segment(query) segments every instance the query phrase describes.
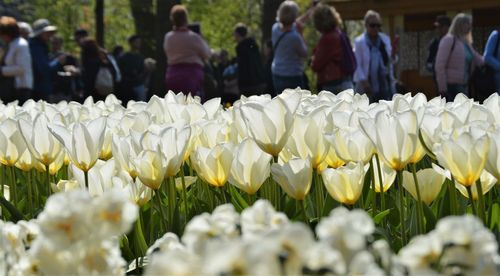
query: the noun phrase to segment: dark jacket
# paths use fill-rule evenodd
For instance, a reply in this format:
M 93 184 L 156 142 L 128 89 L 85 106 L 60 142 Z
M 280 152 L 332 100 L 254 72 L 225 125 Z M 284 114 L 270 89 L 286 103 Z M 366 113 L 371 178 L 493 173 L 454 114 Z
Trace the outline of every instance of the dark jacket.
M 98 94 L 95 89 L 95 84 L 98 72 L 101 66 L 108 67 L 111 71 L 115 80 L 116 80 L 116 72 L 113 66 L 110 61 L 106 58 L 104 61 L 99 58 L 86 58 L 82 57 L 82 78 L 83 86 L 85 97 L 92 96 L 96 100 L 105 100 L 103 96 Z
M 60 63 L 56 60 L 50 60 L 49 56 L 49 52 L 48 45 L 38 37 L 35 37 L 29 40 L 30 51 L 32 59 L 33 71 L 34 87 L 33 96 L 35 100 L 43 99 L 44 100 L 48 100 L 49 95 L 53 93 L 53 79 L 57 72 L 60 68 Z
M 336 28 L 334 30 L 324 33 L 321 37 L 316 46 L 312 60 L 311 67 L 312 70 L 317 73 L 317 80 L 318 84 L 323 84 L 334 81 L 342 80 L 349 76 L 342 72 L 341 63 L 344 56 L 347 55 L 342 47 L 341 34 Z
M 236 47 L 237 60 L 238 68 L 238 83 L 239 87 L 246 87 L 258 85 L 264 83 L 264 75 L 262 63 L 260 54 L 258 46 L 253 38 L 245 38 L 244 40 L 240 41 Z
M 121 57 L 117 60 L 122 76 L 122 83 L 126 86 L 132 88 L 144 84 L 145 80 L 145 70 L 144 63 L 145 57 L 139 53 L 127 52 Z

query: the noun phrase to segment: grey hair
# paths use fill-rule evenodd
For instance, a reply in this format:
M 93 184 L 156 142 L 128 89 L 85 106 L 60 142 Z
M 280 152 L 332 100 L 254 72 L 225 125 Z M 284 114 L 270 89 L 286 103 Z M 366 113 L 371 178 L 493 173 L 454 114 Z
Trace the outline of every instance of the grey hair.
M 377 18 L 380 22 L 381 21 L 381 17 L 379 13 L 373 10 L 368 10 L 365 15 L 364 18 L 364 22 L 365 26 L 367 24 L 369 19 L 373 18 Z
M 18 22 L 18 26 L 20 30 L 25 32 L 29 34 L 32 34 L 33 32 L 32 28 L 29 23 L 25 22 Z
M 448 33 L 459 38 L 464 39 L 469 42 L 473 42 L 469 40 L 471 40 L 470 34 L 472 29 L 472 16 L 464 13 L 458 13 L 454 18 L 449 29 Z
M 299 12 L 299 7 L 296 2 L 288 0 L 283 2 L 282 2 L 277 12 L 277 20 L 281 23 L 286 26 L 292 25 L 295 21 L 298 16 Z

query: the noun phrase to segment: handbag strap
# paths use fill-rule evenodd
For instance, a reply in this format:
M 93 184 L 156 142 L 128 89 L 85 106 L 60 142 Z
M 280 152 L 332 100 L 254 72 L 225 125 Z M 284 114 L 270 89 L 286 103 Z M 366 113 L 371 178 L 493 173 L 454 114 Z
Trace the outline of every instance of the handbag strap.
M 456 42 L 456 38 L 457 37 L 453 36 L 453 41 L 448 57 L 446 63 L 447 65 L 449 62 L 449 60 L 453 51 L 455 47 Z
M 291 32 L 292 31 L 285 31 L 287 32 L 283 32 L 280 36 L 276 42 L 273 46 L 273 52 L 275 52 L 277 48 L 283 37 L 287 34 Z

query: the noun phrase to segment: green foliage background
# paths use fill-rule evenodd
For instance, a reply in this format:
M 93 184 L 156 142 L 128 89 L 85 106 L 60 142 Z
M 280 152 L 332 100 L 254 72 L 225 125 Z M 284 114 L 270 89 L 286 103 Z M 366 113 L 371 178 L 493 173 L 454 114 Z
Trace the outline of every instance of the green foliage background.
M 188 7 L 191 22 L 200 22 L 203 36 L 208 42 L 211 48 L 215 50 L 227 49 L 232 57 L 236 45 L 232 35 L 233 27 L 240 21 L 250 26 L 250 35 L 254 37 L 260 45 L 262 39 L 261 22 L 261 13 L 264 0 L 184 0 L 180 1 Z M 24 20 L 31 22 L 38 18 L 46 18 L 59 27 L 59 34 L 65 40 L 65 49 L 76 54 L 77 50 L 76 44 L 72 40 L 73 31 L 79 27 L 87 28 L 93 36 L 95 26 L 94 13 L 94 0 L 29 0 L 24 2 L 22 11 L 26 11 Z M 135 33 L 134 19 L 130 9 L 130 0 L 105 0 L 105 47 L 110 50 L 117 45 L 127 46 L 127 37 Z M 308 22 L 304 31 L 304 35 L 310 54 L 320 35 L 314 29 L 312 22 Z M 297 0 L 303 14 L 310 5 L 311 0 Z M 309 69 L 305 71 L 310 79 L 311 84 L 315 83 L 314 75 Z
M 77 46 L 72 40 L 72 36 L 75 29 L 79 27 L 87 28 L 93 36 L 95 27 L 94 12 L 94 1 L 90 0 L 32 0 L 28 2 L 34 11 L 25 18 L 31 23 L 38 18 L 46 18 L 59 28 L 58 34 L 65 40 L 65 49 L 75 53 Z M 133 19 L 131 15 L 129 1 L 127 0 L 107 0 L 105 3 L 105 47 L 110 50 L 116 45 L 125 45 L 127 37 L 135 32 Z

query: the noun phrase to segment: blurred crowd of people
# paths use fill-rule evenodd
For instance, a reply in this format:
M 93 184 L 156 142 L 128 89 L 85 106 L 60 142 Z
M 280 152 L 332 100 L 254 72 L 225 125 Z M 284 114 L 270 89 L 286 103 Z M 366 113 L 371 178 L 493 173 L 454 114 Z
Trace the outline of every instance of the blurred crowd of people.
M 341 17 L 334 7 L 314 1 L 304 14 L 300 15 L 297 3 L 293 1 L 283 1 L 277 12 L 277 21 L 272 27 L 272 39 L 264 42 L 262 54 L 257 43 L 249 33 L 248 27 L 242 23 L 237 23 L 232 34 L 237 43 L 235 59 L 229 59 L 225 50 L 210 55 L 207 44 L 199 33 L 194 42 L 180 50 L 168 46 L 175 43 L 172 38 L 195 35 L 188 25 L 188 13 L 185 7 L 180 5 L 173 8 L 171 16 L 174 28 L 165 38 L 165 51 L 170 64 L 183 67 L 179 80 L 185 75 L 202 75 L 202 60 L 206 59 L 204 80 L 201 76 L 197 81 L 200 88 L 193 93 L 204 99 L 214 97 L 214 92 L 206 87 L 206 79 L 215 76 L 217 90 L 215 94 L 230 101 L 242 95 L 247 96 L 264 93 L 275 95 L 285 89 L 298 87 L 309 89 L 309 81 L 304 69 L 309 66 L 316 75 L 316 87 L 318 91 L 325 90 L 335 93 L 352 88 L 355 92 L 368 95 L 371 101 L 388 100 L 397 92 L 403 92 L 395 76 L 394 67 L 399 60 L 398 53 L 399 37 L 392 39 L 382 31 L 382 19 L 378 12 L 371 10 L 367 11 L 364 17 L 364 32 L 351 43 L 349 36 L 345 33 Z M 433 74 L 437 93 L 451 102 L 459 92 L 482 101 L 492 93 L 500 91 L 500 67 L 499 34 L 498 30 L 492 31 L 482 55 L 474 49 L 472 35 L 472 17 L 461 12 L 452 19 L 444 15 L 437 16 L 435 23 L 436 37 L 429 45 L 429 54 L 426 68 Z M 312 17 L 314 28 L 321 34 L 310 56 L 303 35 L 306 24 Z M 181 52 L 196 57 L 200 66 L 197 70 L 198 74 L 194 74 L 194 69 L 187 67 L 189 60 L 173 60 L 168 57 L 176 57 Z M 173 91 L 194 91 L 192 87 L 185 86 Z M 183 19 L 181 26 L 175 22 L 179 16 Z M 167 88 L 170 74 L 167 72 Z M 178 70 L 173 68 L 172 73 Z
M 67 100 L 82 101 L 90 95 L 96 100 L 104 99 L 108 94 L 113 93 L 125 102 L 129 100 L 147 100 L 148 96 L 146 89 L 155 66 L 155 61 L 149 58 L 145 58 L 141 53 L 141 37 L 135 34 L 129 38 L 129 52 L 110 54 L 98 44 L 96 40 L 90 37 L 88 31 L 84 29 L 76 29 L 72 38 L 80 50 L 80 57 L 65 52 L 63 39 L 57 35 L 57 27 L 53 25 L 46 19 L 39 19 L 31 25 L 24 22 L 17 22 L 14 18 L 3 16 L 0 20 L 0 38 L 6 46 L 0 50 L 0 98 L 4 103 L 16 100 L 21 104 L 28 99 L 43 100 L 50 102 L 57 102 L 61 100 Z
M 345 33 L 341 16 L 333 6 L 313 1 L 305 13 L 301 15 L 297 3 L 289 0 L 281 3 L 277 12 L 277 20 L 271 29 L 272 38 L 264 42 L 261 49 L 245 23 L 238 23 L 233 30 L 233 37 L 236 43 L 235 57 L 231 58 L 227 50 L 213 51 L 201 33 L 201 25 L 190 23 L 187 8 L 182 5 L 176 5 L 171 9 L 170 18 L 173 28 L 165 36 L 163 45 L 167 61 L 167 65 L 164 85 L 165 91 L 169 90 L 199 96 L 203 101 L 217 96 L 230 104 L 242 95 L 248 96 L 266 93 L 275 95 L 287 88 L 309 88 L 310 84 L 304 69 L 309 66 L 316 75 L 316 87 L 318 91 L 325 90 L 335 93 L 352 88 L 355 92 L 368 95 L 371 101 L 389 100 L 398 90 L 393 66 L 398 62 L 398 38 L 392 39 L 382 31 L 382 19 L 378 12 L 369 9 L 364 18 L 364 32 L 351 43 L 349 36 Z M 97 100 L 105 98 L 111 92 L 125 102 L 129 100 L 144 101 L 152 94 L 149 88 L 156 61 L 141 54 L 142 42 L 140 35 L 133 35 L 128 39 L 129 49 L 126 53 L 123 47 L 116 47 L 111 54 L 99 46 L 84 28 L 76 30 L 73 37 L 80 49 L 80 56 L 76 57 L 64 51 L 63 39 L 56 35 L 57 28 L 45 19 L 39 19 L 31 25 L 5 16 L 0 18 L 0 38 L 7 45 L 0 54 L 0 98 L 5 102 L 17 100 L 21 103 L 30 98 L 53 102 L 63 99 L 80 101 L 91 95 Z M 500 89 L 500 51 L 498 30 L 492 31 L 482 55 L 473 48 L 472 27 L 472 17 L 461 12 L 452 19 L 444 15 L 439 15 L 434 23 L 437 36 L 430 43 L 426 67 L 434 76 L 437 91 L 450 102 L 460 92 L 481 100 Z M 321 35 L 310 55 L 303 34 L 309 20 Z

